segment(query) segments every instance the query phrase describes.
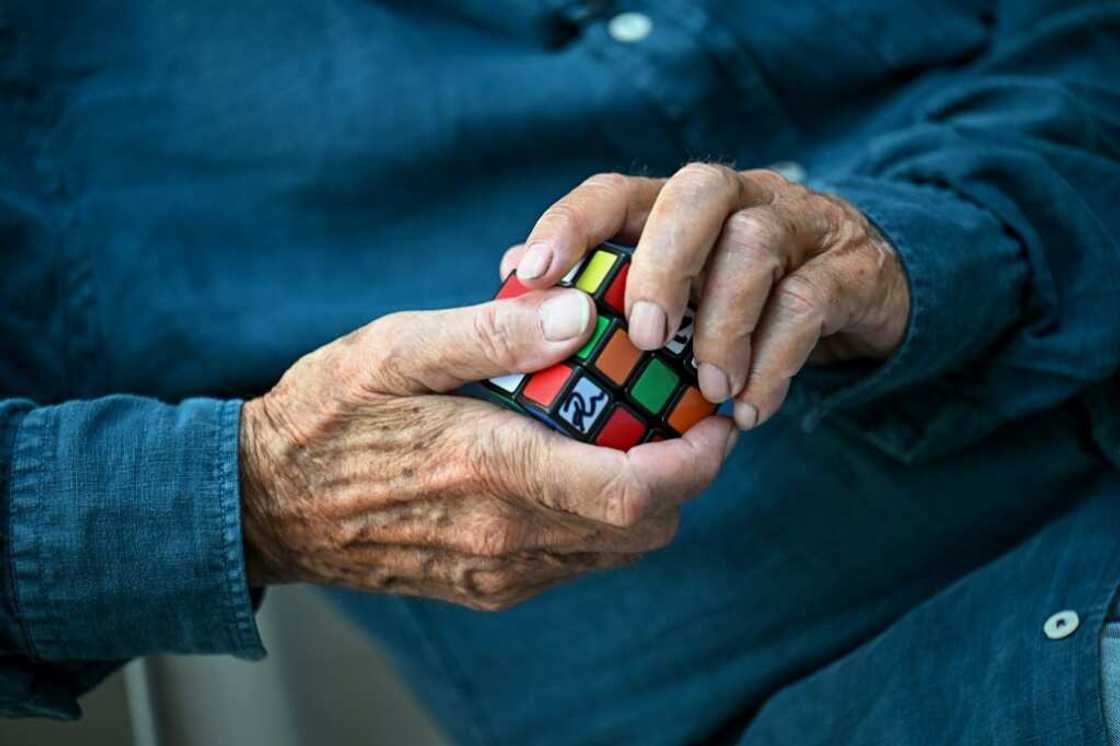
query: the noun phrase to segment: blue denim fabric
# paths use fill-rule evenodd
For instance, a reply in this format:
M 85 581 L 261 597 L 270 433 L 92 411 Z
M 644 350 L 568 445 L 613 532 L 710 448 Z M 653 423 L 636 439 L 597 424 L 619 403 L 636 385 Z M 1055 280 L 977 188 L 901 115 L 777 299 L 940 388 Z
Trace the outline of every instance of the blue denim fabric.
M 1101 676 L 1104 713 L 1109 746 L 1120 744 L 1120 615 L 1114 603 L 1106 620 L 1101 635 Z
M 543 207 L 592 172 L 670 172 L 690 158 L 718 158 L 745 167 L 796 159 L 816 186 L 841 193 L 863 209 L 897 247 L 909 274 L 914 308 L 904 347 L 883 366 L 850 365 L 800 376 L 783 416 L 745 439 L 720 481 L 686 512 L 679 542 L 630 569 L 582 580 L 505 614 L 482 615 L 431 603 L 339 593 L 344 608 L 392 646 L 403 669 L 463 743 L 635 740 L 672 743 L 704 737 L 752 743 L 1103 743 L 1099 632 L 1119 575 L 1116 507 L 1120 398 L 1110 380 L 1120 367 L 1120 215 L 1114 207 L 1120 188 L 1120 11 L 1114 3 L 1004 0 L 750 4 L 728 0 L 611 3 L 442 1 L 425 5 L 267 0 L 8 0 L 0 5 L 0 631 L 0 712 L 75 717 L 77 696 L 124 658 L 159 650 L 260 656 L 237 538 L 237 401 L 266 389 L 300 354 L 385 312 L 471 303 L 490 295 L 501 250 L 523 237 Z M 636 44 L 613 40 L 606 21 L 620 9 L 648 12 L 654 32 Z M 1079 609 L 1084 630 L 1056 644 L 1040 635 L 1046 616 L 1065 607 Z

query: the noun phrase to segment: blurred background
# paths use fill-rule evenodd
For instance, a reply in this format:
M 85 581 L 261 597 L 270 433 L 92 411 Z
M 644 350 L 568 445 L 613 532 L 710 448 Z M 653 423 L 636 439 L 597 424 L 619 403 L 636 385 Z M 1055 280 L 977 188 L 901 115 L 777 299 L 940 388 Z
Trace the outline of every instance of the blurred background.
M 156 657 L 134 661 L 81 700 L 85 718 L 75 724 L 42 720 L 0 720 L 1 746 L 130 746 L 222 746 L 226 744 L 267 744 L 273 746 L 399 745 L 424 746 L 449 743 L 426 712 L 400 682 L 385 655 L 335 611 L 325 599 L 309 586 L 272 587 L 257 618 L 269 656 L 263 663 L 249 663 L 226 657 Z

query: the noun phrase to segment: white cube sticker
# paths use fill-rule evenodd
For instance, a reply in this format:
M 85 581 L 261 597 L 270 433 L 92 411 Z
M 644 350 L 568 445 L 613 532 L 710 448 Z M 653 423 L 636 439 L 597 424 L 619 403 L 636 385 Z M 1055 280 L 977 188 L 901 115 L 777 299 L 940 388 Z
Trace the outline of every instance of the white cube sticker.
M 585 263 L 585 259 L 580 259 L 560 280 L 558 285 L 565 286 L 570 286 L 574 282 L 575 278 Z
M 501 389 L 512 394 L 516 391 L 518 387 L 525 377 L 525 374 L 510 374 L 496 378 L 492 378 L 489 382 Z
M 673 337 L 666 343 L 666 349 L 673 355 L 679 357 L 684 351 L 693 336 L 695 312 L 690 306 L 686 310 L 679 329 Z

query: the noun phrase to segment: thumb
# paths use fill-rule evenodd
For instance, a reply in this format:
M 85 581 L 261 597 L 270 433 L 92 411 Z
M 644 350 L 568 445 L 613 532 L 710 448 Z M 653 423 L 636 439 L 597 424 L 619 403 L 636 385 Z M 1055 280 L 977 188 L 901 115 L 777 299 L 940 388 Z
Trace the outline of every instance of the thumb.
M 575 289 L 552 289 L 468 307 L 426 312 L 405 312 L 384 317 L 367 326 L 365 343 L 376 358 L 375 371 L 383 392 L 400 395 L 451 391 L 467 383 L 516 372 L 532 372 L 549 366 L 574 354 L 590 335 L 597 314 L 589 295 Z

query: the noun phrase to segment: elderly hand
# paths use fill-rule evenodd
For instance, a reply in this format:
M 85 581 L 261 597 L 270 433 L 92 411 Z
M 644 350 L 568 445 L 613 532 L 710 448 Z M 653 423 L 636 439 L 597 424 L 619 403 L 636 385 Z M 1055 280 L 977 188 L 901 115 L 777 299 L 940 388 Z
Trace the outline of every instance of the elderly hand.
M 837 197 L 812 191 L 765 170 L 737 172 L 719 165 L 692 163 L 667 180 L 608 174 L 594 175 L 543 213 L 525 244 L 512 248 L 502 260 L 503 275 L 515 267 L 523 284 L 537 288 L 552 286 L 589 249 L 611 238 L 637 245 L 627 282 L 625 303 L 631 338 L 640 349 L 659 349 L 680 325 L 691 293 L 699 298 L 693 343 L 700 387 L 706 398 L 717 403 L 735 396 L 735 420 L 741 428 L 750 429 L 771 417 L 782 406 L 792 377 L 809 361 L 824 362 L 855 357 L 886 358 L 901 344 L 909 314 L 909 285 L 894 249 L 854 206 Z
M 679 503 L 701 491 L 714 478 L 734 440 L 734 429 L 726 418 L 708 417 L 680 439 L 638 446 L 625 453 L 579 443 L 555 433 L 531 419 L 485 402 L 443 395 L 469 381 L 544 368 L 573 354 L 589 336 L 596 316 L 591 298 L 576 290 L 553 290 L 461 309 L 386 316 L 300 359 L 270 393 L 243 406 L 241 447 L 243 530 L 251 584 L 297 581 L 334 584 L 439 598 L 483 609 L 503 608 L 558 582 L 587 571 L 617 566 L 669 542 L 676 529 Z

